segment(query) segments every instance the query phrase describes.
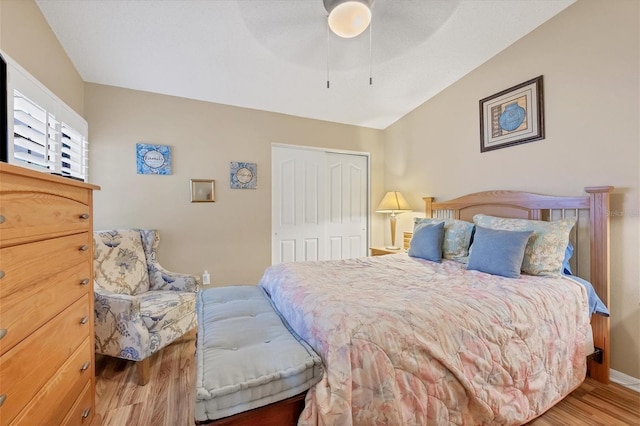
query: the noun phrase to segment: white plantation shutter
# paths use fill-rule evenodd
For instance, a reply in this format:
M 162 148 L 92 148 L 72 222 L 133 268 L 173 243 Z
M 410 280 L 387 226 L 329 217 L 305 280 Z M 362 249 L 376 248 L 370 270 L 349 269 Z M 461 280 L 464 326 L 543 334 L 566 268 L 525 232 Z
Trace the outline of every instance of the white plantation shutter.
M 13 124 L 9 118 L 9 146 L 8 152 L 9 162 L 42 171 L 75 177 L 86 181 L 88 177 L 88 127 L 86 121 L 23 69 L 8 58 L 8 92 L 14 95 L 9 97 L 8 108 L 9 117 L 13 116 Z
M 63 173 L 79 177 L 83 176 L 82 154 L 84 150 L 83 147 L 84 139 L 82 135 L 64 123 L 62 125 L 62 171 Z
M 65 107 L 61 111 L 61 125 L 60 129 L 61 133 L 61 173 L 63 174 L 85 179 L 88 173 L 88 152 L 87 127 L 86 122 L 78 117 L 73 111 Z
M 57 140 L 56 122 L 53 116 L 15 89 L 13 101 L 14 118 L 13 129 L 14 137 L 13 158 L 54 171 L 56 156 Z

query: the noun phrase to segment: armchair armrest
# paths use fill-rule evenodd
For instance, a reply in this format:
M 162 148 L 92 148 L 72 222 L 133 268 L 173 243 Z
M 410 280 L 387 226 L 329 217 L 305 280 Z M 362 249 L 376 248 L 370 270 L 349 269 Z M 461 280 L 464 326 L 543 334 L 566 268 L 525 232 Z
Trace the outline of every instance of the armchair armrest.
M 94 285 L 95 335 L 95 349 L 97 353 L 138 361 L 148 357 L 151 353 L 149 332 L 142 319 L 140 312 L 140 303 L 137 296 L 114 293 Z
M 200 288 L 200 280 L 198 276 L 190 274 L 183 274 L 171 272 L 165 269 L 157 262 L 153 263 L 148 260 L 148 266 L 150 286 L 150 290 L 168 290 L 179 291 L 198 292 Z
M 95 284 L 94 287 L 94 293 L 95 299 L 94 308 L 96 315 L 96 319 L 99 320 L 110 312 L 117 316 L 124 315 L 130 318 L 140 318 L 140 303 L 137 297 L 131 295 L 115 293 L 104 289 Z
M 166 290 L 196 292 L 200 291 L 200 281 L 198 276 L 191 274 L 184 274 L 171 272 L 162 267 L 157 260 L 157 249 L 160 239 L 158 231 L 151 229 L 139 229 L 141 235 L 147 263 L 150 285 L 150 290 Z

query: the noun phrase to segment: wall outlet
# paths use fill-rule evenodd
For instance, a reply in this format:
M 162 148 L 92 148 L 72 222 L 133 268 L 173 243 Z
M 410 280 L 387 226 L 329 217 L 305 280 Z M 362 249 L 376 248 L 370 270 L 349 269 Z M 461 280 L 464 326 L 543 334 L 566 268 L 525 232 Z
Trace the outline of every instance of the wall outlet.
M 202 281 L 203 285 L 210 285 L 210 275 L 207 270 L 205 270 L 202 276 Z

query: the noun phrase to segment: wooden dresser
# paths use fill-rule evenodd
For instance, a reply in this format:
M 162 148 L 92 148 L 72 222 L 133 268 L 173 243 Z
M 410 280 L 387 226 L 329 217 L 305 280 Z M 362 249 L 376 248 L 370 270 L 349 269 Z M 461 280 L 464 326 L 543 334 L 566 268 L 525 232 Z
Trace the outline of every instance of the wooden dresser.
M 93 190 L 100 188 L 70 179 L 49 175 L 0 162 L 0 425 L 81 425 L 90 423 L 94 414 L 95 398 L 94 345 L 92 205 Z

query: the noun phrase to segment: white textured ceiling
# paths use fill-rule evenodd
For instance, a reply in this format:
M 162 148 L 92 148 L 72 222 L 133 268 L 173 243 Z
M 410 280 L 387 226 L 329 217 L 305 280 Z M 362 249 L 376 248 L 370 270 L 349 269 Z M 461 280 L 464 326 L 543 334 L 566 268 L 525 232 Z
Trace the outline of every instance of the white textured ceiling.
M 576 0 L 376 0 L 373 6 L 371 63 L 368 31 L 353 39 L 341 39 L 332 34 L 327 38 L 326 15 L 322 0 L 35 0 L 83 79 L 90 82 L 323 120 L 381 129 L 385 128 L 571 4 Z M 331 88 L 325 87 L 328 74 Z M 369 85 L 370 70 L 374 85 Z

